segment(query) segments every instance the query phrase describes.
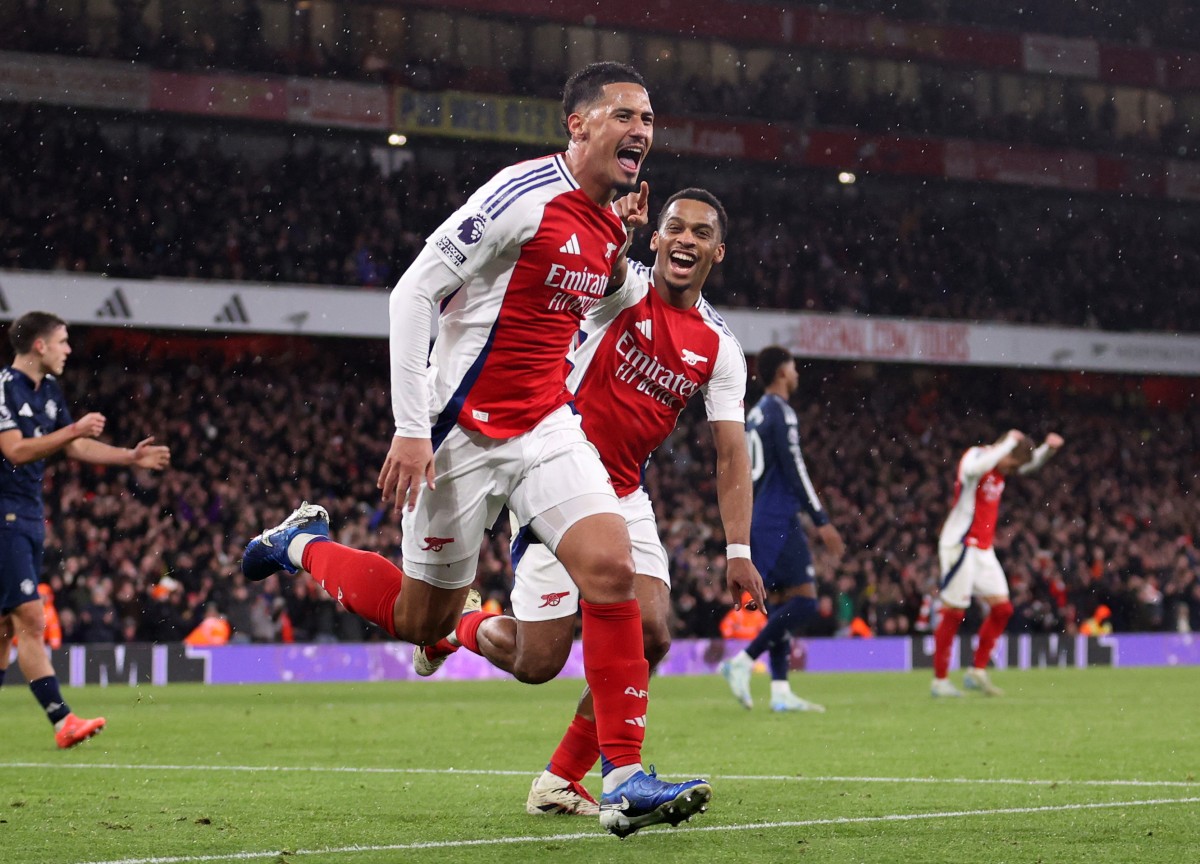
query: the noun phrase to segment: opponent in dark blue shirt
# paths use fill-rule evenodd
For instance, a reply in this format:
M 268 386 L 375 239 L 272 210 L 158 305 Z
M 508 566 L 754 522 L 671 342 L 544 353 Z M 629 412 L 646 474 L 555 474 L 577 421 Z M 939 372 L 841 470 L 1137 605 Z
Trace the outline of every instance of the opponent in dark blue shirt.
M 807 537 L 799 515 L 801 509 L 810 516 L 825 546 L 838 558 L 844 551 L 844 543 L 821 504 L 801 454 L 798 418 L 788 400 L 799 384 L 793 356 L 786 349 L 773 345 L 761 350 L 757 360 L 757 376 L 765 384 L 764 395 L 748 415 L 746 426 L 755 495 L 751 532 L 751 556 L 765 583 L 770 611 L 767 623 L 747 648 L 720 666 L 736 699 L 749 709 L 753 704 L 749 686 L 755 659 L 766 650 L 769 654 L 772 680 L 771 708 L 777 711 L 824 711 L 823 707 L 794 695 L 787 681 L 792 635 L 816 614 L 815 574 Z
M 92 412 L 74 422 L 55 376 L 60 375 L 71 352 L 65 321 L 48 312 L 29 312 L 13 323 L 8 334 L 15 354 L 13 364 L 0 371 L 0 684 L 7 668 L 13 636 L 18 636 L 17 653 L 21 671 L 56 731 L 56 742 L 60 748 L 75 746 L 103 729 L 104 718 L 86 719 L 74 715 L 64 701 L 43 643 L 45 626 L 43 604 L 37 588 L 42 568 L 45 521 L 42 487 L 46 458 L 61 451 L 78 460 L 101 465 L 132 465 L 159 470 L 169 463 L 169 449 L 147 438 L 131 449 L 115 447 L 95 440 L 105 427 L 104 415 Z

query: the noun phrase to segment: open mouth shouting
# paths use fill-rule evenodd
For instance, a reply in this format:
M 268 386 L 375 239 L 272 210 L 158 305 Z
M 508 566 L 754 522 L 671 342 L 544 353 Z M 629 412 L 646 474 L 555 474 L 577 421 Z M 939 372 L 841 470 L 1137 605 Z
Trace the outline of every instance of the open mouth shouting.
M 619 148 L 616 155 L 618 163 L 625 172 L 635 177 L 639 171 L 641 162 L 645 155 L 646 149 L 644 145 L 639 143 L 626 143 Z
M 677 249 L 671 252 L 668 259 L 670 272 L 672 276 L 682 279 L 688 279 L 695 268 L 699 259 L 695 252 Z

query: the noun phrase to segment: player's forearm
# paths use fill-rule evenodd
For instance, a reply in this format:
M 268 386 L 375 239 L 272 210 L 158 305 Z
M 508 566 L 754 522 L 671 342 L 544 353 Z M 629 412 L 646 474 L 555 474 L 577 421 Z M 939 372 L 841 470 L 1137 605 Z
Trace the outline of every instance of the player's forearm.
M 440 298 L 448 295 L 458 280 L 455 275 L 426 248 L 400 279 L 389 297 L 389 340 L 391 375 L 391 394 L 397 435 L 416 438 L 429 437 L 430 430 L 426 375 L 434 304 Z
M 1030 461 L 1018 469 L 1018 473 L 1023 474 L 1033 473 L 1043 467 L 1057 451 L 1047 443 L 1045 442 L 1033 450 Z
M 73 441 L 66 447 L 67 455 L 74 459 L 92 464 L 105 465 L 129 465 L 133 463 L 135 453 L 132 449 L 113 446 L 93 439 L 80 438 Z
M 35 438 L 20 438 L 4 448 L 4 455 L 14 465 L 21 465 L 45 459 L 66 448 L 80 438 L 73 424 L 48 434 Z
M 749 544 L 751 520 L 753 505 L 753 490 L 748 457 L 738 458 L 737 454 L 726 454 L 723 458 L 718 455 L 716 476 L 718 507 L 727 542 L 733 544 Z

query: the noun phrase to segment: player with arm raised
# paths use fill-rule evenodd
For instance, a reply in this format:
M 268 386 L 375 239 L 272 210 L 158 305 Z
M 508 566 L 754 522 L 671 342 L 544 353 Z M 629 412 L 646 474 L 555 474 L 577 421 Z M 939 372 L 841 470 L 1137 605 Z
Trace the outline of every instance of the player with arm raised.
M 1006 578 L 993 547 L 999 505 L 1008 477 L 1013 471 L 1024 475 L 1040 469 L 1064 444 L 1062 436 L 1051 432 L 1036 449 L 1022 431 L 1012 429 L 992 445 L 970 447 L 960 459 L 956 473 L 954 501 L 939 537 L 941 618 L 935 630 L 934 677 L 930 691 L 934 697 L 957 697 L 963 694 L 947 679 L 952 645 L 974 595 L 980 597 L 990 609 L 980 630 L 972 667 L 964 673 L 964 686 L 991 696 L 1004 695 L 991 681 L 986 670 L 993 648 L 1013 612 Z
M 653 670 L 670 648 L 670 576 L 651 501 L 643 485 L 643 471 L 652 453 L 672 431 L 689 397 L 702 393 L 715 444 L 718 504 L 728 542 L 727 584 L 735 598 L 748 591 L 757 603 L 762 601 L 762 584 L 748 553 L 753 493 L 744 433 L 745 360 L 740 345 L 700 292 L 712 267 L 724 258 L 727 216 L 719 200 L 708 191 L 691 188 L 673 194 L 662 208 L 650 246 L 657 253 L 652 270 L 630 262 L 620 290 L 595 307 L 585 319 L 568 381 L 589 440 L 596 446 L 616 492 L 633 542 L 636 593 L 641 610 L 645 656 Z M 482 612 L 465 615 L 460 631 L 436 646 L 416 649 L 413 661 L 419 673 L 429 676 L 461 644 L 527 683 L 540 683 L 554 677 L 564 665 L 572 644 L 579 593 L 564 569 L 526 526 L 513 535 L 512 557 L 517 579 L 511 599 L 514 615 L 474 620 Z M 571 724 L 544 772 L 533 783 L 525 807 L 530 814 L 595 814 L 598 806 L 581 783 L 600 755 L 591 692 L 586 689 Z
M 769 654 L 771 675 L 771 708 L 775 711 L 825 711 L 822 706 L 794 695 L 788 682 L 792 636 L 817 614 L 817 605 L 814 568 L 806 534 L 798 514 L 803 509 L 817 527 L 818 536 L 835 557 L 840 558 L 844 551 L 843 541 L 820 502 L 801 453 L 798 417 L 788 401 L 798 388 L 799 378 L 792 354 L 780 346 L 768 346 L 758 354 L 757 372 L 765 387 L 763 397 L 747 416 L 747 431 L 755 486 L 751 553 L 768 589 L 769 621 L 745 649 L 719 667 L 736 699 L 748 709 L 753 705 L 749 684 L 755 660 L 765 651 Z
M 328 514 L 319 506 L 304 504 L 281 524 L 250 541 L 242 569 L 250 580 L 303 566 L 341 604 L 401 638 L 419 645 L 433 644 L 450 632 L 478 595 L 470 595 L 483 536 L 505 505 L 554 552 L 580 590 L 584 618 L 584 670 L 595 700 L 598 735 L 605 758 L 604 797 L 619 804 L 601 813 L 603 827 L 622 836 L 648 823 L 630 821 L 668 809 L 685 818 L 705 806 L 712 793 L 707 781 L 669 784 L 644 771 L 641 760 L 648 681 L 628 530 L 605 471 L 571 407 L 564 358 L 586 312 L 605 297 L 616 255 L 628 241 L 625 227 L 610 205 L 618 194 L 633 190 L 653 137 L 653 112 L 641 75 L 620 63 L 596 63 L 573 75 L 564 89 L 563 124 L 570 138 L 566 152 L 509 167 L 493 177 L 438 229 L 391 293 L 390 304 L 392 399 L 397 430 L 378 480 L 383 499 L 403 512 L 404 572 L 382 557 L 328 541 Z M 431 356 L 427 353 L 435 306 L 440 326 Z
M 63 697 L 43 642 L 45 629 L 44 605 L 38 590 L 43 561 L 46 518 L 42 492 L 46 458 L 61 452 L 74 459 L 94 464 L 163 469 L 169 462 L 169 449 L 145 438 L 132 449 L 115 447 L 94 439 L 104 431 L 106 417 L 93 411 L 74 422 L 56 377 L 62 374 L 71 351 L 66 322 L 49 312 L 29 312 L 12 323 L 8 335 L 15 354 L 12 365 L 0 371 L 0 529 L 0 648 L 6 668 L 13 636 L 17 637 L 17 659 L 22 673 L 55 729 L 58 748 L 70 748 L 98 733 L 105 725 L 105 718 L 84 719 L 71 712 Z

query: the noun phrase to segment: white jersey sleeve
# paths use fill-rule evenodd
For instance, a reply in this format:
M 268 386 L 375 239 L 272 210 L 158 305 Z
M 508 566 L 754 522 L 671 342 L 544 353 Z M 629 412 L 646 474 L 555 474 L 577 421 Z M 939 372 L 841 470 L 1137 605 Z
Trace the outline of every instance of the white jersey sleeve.
M 711 378 L 703 388 L 707 418 L 710 422 L 723 421 L 745 423 L 745 397 L 747 381 L 747 369 L 744 354 L 738 341 L 714 312 L 715 323 L 719 338 L 719 349 Z M 703 312 L 707 312 L 709 308 L 705 302 Z
M 544 173 L 552 177 L 553 165 L 533 173 L 520 173 L 521 166 L 513 166 L 499 173 L 477 191 L 427 239 L 427 245 L 441 257 L 444 263 L 465 282 L 475 276 L 488 264 L 501 256 L 516 259 L 520 246 L 532 237 L 538 225 L 538 219 L 530 219 L 526 206 L 507 206 Z
M 1009 436 L 1003 441 L 993 445 L 971 447 L 964 455 L 960 464 L 960 479 L 968 479 L 981 477 L 996 467 L 1004 457 L 1010 454 L 1015 448 L 1018 442 L 1016 438 Z
M 592 332 L 601 328 L 616 318 L 622 311 L 638 302 L 650 288 L 650 270 L 643 263 L 627 258 L 627 273 L 624 283 L 615 291 L 605 297 L 589 310 L 583 325 L 585 332 Z
M 427 380 L 428 352 L 435 304 L 461 286 L 462 280 L 430 247 L 426 247 L 403 275 L 391 293 L 389 300 L 389 345 L 391 372 L 391 395 L 397 436 L 427 438 L 430 432 Z

